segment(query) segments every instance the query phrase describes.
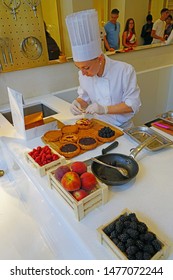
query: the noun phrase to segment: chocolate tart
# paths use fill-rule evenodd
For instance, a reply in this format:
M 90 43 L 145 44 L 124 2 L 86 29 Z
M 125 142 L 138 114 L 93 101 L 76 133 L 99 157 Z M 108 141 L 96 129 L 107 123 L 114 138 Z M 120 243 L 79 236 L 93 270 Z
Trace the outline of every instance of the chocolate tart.
M 96 138 L 89 136 L 83 136 L 81 137 L 80 137 L 78 141 L 78 145 L 79 145 L 81 149 L 86 150 L 90 150 L 95 148 L 95 146 L 96 148 L 98 143 Z
M 80 153 L 80 149 L 79 145 L 78 145 L 75 143 L 66 143 L 62 144 L 59 148 L 59 153 L 65 157 L 67 158 L 71 158 L 78 155 Z
M 78 133 L 78 126 L 76 125 L 66 125 L 62 127 L 61 130 L 63 134 L 71 134 Z
M 62 136 L 62 134 L 61 130 L 49 130 L 51 131 L 47 131 L 43 136 L 44 140 L 47 142 L 55 142 L 59 140 Z
M 81 119 L 76 121 L 76 125 L 77 125 L 79 129 L 88 129 L 92 127 L 93 125 L 93 121 L 89 119 L 85 118 L 83 118 Z

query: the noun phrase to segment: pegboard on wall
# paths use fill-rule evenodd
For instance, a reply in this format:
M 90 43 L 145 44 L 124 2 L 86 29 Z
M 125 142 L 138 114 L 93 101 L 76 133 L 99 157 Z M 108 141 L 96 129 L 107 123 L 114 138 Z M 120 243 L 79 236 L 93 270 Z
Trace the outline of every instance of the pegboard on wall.
M 0 0 L 0 72 L 5 72 L 24 69 L 46 65 L 47 65 L 49 61 L 48 56 L 47 45 L 45 35 L 44 24 L 42 15 L 41 4 L 37 5 L 36 16 L 29 5 L 28 6 L 24 0 L 17 1 L 19 0 L 14 1 L 15 4 L 20 2 L 20 6 L 16 10 L 16 20 L 11 10 L 4 5 L 2 0 Z M 14 2 L 9 0 L 6 0 L 6 3 Z

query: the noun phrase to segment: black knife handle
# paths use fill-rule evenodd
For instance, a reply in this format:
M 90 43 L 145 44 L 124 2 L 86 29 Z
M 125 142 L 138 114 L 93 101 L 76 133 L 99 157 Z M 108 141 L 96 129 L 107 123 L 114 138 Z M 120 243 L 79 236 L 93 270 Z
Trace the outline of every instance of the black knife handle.
M 114 142 L 104 149 L 102 149 L 102 155 L 106 154 L 107 152 L 117 147 L 119 143 L 120 142 L 116 141 Z

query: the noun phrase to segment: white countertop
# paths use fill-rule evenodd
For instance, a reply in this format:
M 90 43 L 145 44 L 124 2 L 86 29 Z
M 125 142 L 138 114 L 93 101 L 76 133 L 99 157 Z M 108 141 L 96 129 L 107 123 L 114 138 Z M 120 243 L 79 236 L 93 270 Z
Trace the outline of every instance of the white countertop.
M 26 223 L 26 231 L 29 224 L 33 230 L 33 242 L 41 240 L 39 244 L 42 249 L 42 258 L 53 259 L 114 259 L 110 252 L 101 245 L 97 238 L 97 227 L 108 222 L 120 214 L 123 209 L 127 208 L 140 215 L 151 229 L 160 235 L 158 236 L 170 245 L 173 246 L 173 236 L 172 232 L 173 224 L 172 214 L 173 210 L 173 205 L 172 201 L 173 193 L 172 175 L 173 157 L 173 150 L 172 146 L 156 152 L 150 152 L 145 149 L 137 155 L 136 160 L 139 166 L 139 172 L 135 179 L 124 185 L 120 186 L 113 186 L 109 187 L 109 199 L 106 204 L 95 209 L 79 222 L 75 218 L 74 214 L 57 192 L 49 188 L 47 176 L 40 178 L 36 170 L 29 166 L 24 157 L 24 152 L 41 144 L 40 137 L 26 142 L 16 137 L 14 129 L 4 121 L 4 117 L 0 116 L 0 120 L 1 126 L 0 130 L 1 140 L 0 144 L 5 154 L 4 161 L 7 166 L 7 178 L 0 178 L 1 187 L 0 191 L 5 193 L 4 198 L 9 204 L 10 201 L 7 196 L 6 184 L 13 182 L 17 196 L 17 211 L 27 216 Z M 14 246 L 16 251 L 20 248 L 20 253 L 18 254 L 11 254 L 9 250 L 5 256 L 5 248 L 3 248 L 1 242 L 0 258 L 18 258 L 25 259 L 40 258 L 36 254 L 34 247 L 30 249 L 30 242 L 21 243 L 14 241 Z M 69 111 L 69 104 L 53 96 L 42 98 L 41 102 L 46 103 L 54 109 L 56 107 L 60 112 L 56 117 L 62 121 L 66 121 L 72 117 Z M 119 146 L 110 152 L 126 154 L 129 155 L 130 149 L 138 145 L 126 135 L 124 135 L 118 138 Z M 104 145 L 81 155 L 72 160 L 83 160 L 101 154 L 101 150 L 108 145 Z M 14 223 L 11 226 L 16 239 L 19 233 Z M 173 260 L 173 250 L 171 246 L 168 258 Z M 20 217 L 25 228 L 24 218 L 21 214 Z M 27 245 L 31 254 L 26 254 Z M 25 249 L 23 253 L 21 249 L 24 245 Z M 7 221 L 5 227 L 10 227 Z M 19 168 L 14 163 L 18 164 Z

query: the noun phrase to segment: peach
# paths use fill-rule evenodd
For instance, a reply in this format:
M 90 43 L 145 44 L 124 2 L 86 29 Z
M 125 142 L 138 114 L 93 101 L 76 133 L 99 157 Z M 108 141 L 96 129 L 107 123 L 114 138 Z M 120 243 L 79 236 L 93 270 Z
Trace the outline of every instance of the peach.
M 58 181 L 62 181 L 61 180 L 65 173 L 69 172 L 70 170 L 69 166 L 67 165 L 62 165 L 58 167 L 55 171 L 55 177 Z
M 71 164 L 71 170 L 79 174 L 80 175 L 87 171 L 87 166 L 84 162 L 78 161 L 74 162 Z
M 76 172 L 70 171 L 68 172 L 66 172 L 62 178 L 61 181 L 62 186 L 68 191 L 74 191 L 80 189 L 81 185 L 81 181 L 79 176 Z
M 84 190 L 90 191 L 95 188 L 95 187 L 97 183 L 96 177 L 90 172 L 87 172 L 83 173 L 80 177 L 81 181 L 81 185 Z
M 87 191 L 83 189 L 78 189 L 80 190 L 73 191 L 72 194 L 77 201 L 79 201 L 88 195 L 88 192 Z

